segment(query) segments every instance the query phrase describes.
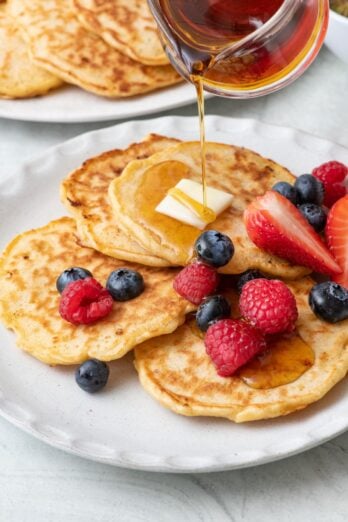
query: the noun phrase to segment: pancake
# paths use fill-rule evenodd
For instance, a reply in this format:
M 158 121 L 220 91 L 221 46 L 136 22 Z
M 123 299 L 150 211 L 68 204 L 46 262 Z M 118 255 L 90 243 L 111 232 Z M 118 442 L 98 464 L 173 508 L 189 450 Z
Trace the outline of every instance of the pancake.
M 179 297 L 172 287 L 172 282 L 177 270 L 169 269 L 155 269 L 122 262 L 99 253 L 91 249 L 79 247 L 74 239 L 75 227 L 74 221 L 69 218 L 61 218 L 41 228 L 23 233 L 12 240 L 6 248 L 0 261 L 0 318 L 5 325 L 16 333 L 18 346 L 38 359 L 49 364 L 72 364 L 79 363 L 91 357 L 106 361 L 120 358 L 137 344 L 153 336 L 174 331 L 185 319 L 185 314 L 193 308 L 187 301 Z M 115 302 L 111 314 L 97 323 L 86 326 L 74 326 L 60 318 L 58 309 L 60 296 L 55 286 L 56 279 L 63 270 L 73 266 L 81 266 L 90 270 L 96 279 L 104 286 L 110 272 L 124 266 L 138 270 L 144 276 L 145 290 L 138 298 L 125 302 Z
M 63 82 L 59 78 L 39 67 L 35 65 L 29 56 L 27 45 L 23 40 L 16 25 L 15 20 L 8 14 L 5 3 L 0 5 L 0 97 L 9 99 L 14 98 L 24 98 L 38 96 L 60 86 Z
M 178 141 L 152 134 L 142 142 L 133 144 L 124 150 L 118 149 L 107 152 L 84 162 L 82 166 L 70 174 L 61 184 L 61 200 L 77 222 L 79 240 L 86 246 L 90 246 L 107 255 L 121 259 L 140 263 L 151 266 L 169 266 L 169 262 L 159 257 L 152 255 L 137 242 L 132 235 L 126 234 L 120 229 L 109 202 L 108 195 L 108 187 L 111 182 L 120 175 L 128 163 L 137 158 L 145 158 L 155 153 L 164 150 Z
M 189 178 L 201 182 L 200 144 L 196 142 L 183 142 L 150 157 L 150 158 L 129 163 L 121 175 L 110 184 L 109 195 L 116 219 L 123 230 L 137 240 L 140 244 L 154 255 L 166 259 L 173 265 L 186 265 L 192 258 L 194 241 L 202 231 L 174 219 L 160 214 L 154 210 L 158 204 L 165 196 L 169 188 L 173 187 L 181 178 Z M 216 143 L 206 143 L 207 185 L 231 193 L 234 197 L 232 205 L 217 218 L 208 228 L 216 229 L 226 234 L 233 240 L 235 247 L 235 254 L 231 262 L 220 271 L 225 273 L 238 274 L 250 268 L 257 268 L 271 275 L 288 278 L 298 278 L 308 273 L 308 269 L 292 265 L 285 260 L 273 256 L 259 249 L 249 240 L 243 221 L 243 212 L 246 207 L 256 196 L 261 195 L 278 181 L 286 181 L 293 183 L 294 178 L 286 168 L 247 149 Z M 186 169 L 178 172 L 176 167 L 167 172 L 149 173 L 149 168 L 158 165 L 169 160 L 180 162 Z
M 136 61 L 148 65 L 164 65 L 169 63 L 162 46 L 157 31 L 156 24 L 152 16 L 146 0 L 73 0 L 73 5 L 80 21 L 84 27 L 101 37 L 112 47 Z
M 324 396 L 334 385 L 345 377 L 348 369 L 348 320 L 334 325 L 317 319 L 308 306 L 308 293 L 314 283 L 308 277 L 295 282 L 287 283 L 295 294 L 299 311 L 299 319 L 297 325 L 297 333 L 315 352 L 315 363 L 295 381 L 275 388 L 263 389 L 251 388 L 237 376 L 225 378 L 219 377 L 212 362 L 206 353 L 203 340 L 187 322 L 172 334 L 152 339 L 137 347 L 135 351 L 135 363 L 142 387 L 163 405 L 177 413 L 188 416 L 205 416 L 224 417 L 239 423 L 282 416 L 304 408 Z
M 10 10 L 21 28 L 22 34 L 29 46 L 31 55 L 35 63 L 39 66 L 63 79 L 67 82 L 81 87 L 86 90 L 102 96 L 117 98 L 131 96 L 144 93 L 179 82 L 181 79 L 170 65 L 152 67 L 141 64 L 120 53 L 106 44 L 101 38 L 85 30 L 77 19 L 71 6 L 69 0 L 10 0 Z

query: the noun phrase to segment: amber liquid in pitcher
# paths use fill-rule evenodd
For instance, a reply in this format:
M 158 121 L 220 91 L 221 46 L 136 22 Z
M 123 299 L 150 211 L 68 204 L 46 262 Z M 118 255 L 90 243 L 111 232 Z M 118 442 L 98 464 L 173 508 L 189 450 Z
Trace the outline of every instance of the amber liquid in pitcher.
M 320 29 L 320 22 L 317 9 L 313 6 L 313 2 L 306 2 L 297 11 L 285 30 L 272 39 L 267 40 L 267 46 L 240 50 L 236 53 L 227 54 L 220 60 L 219 55 L 224 49 L 254 32 L 267 22 L 281 7 L 285 0 L 158 0 L 167 28 L 165 38 L 186 69 L 185 75 L 189 77 L 196 87 L 199 113 L 202 165 L 203 202 L 206 206 L 204 104 L 203 89 L 211 86 L 237 90 L 254 90 L 271 84 L 285 77 L 298 66 L 306 55 Z
M 196 87 L 199 114 L 201 150 L 203 197 L 203 205 L 207 206 L 206 195 L 206 181 L 204 109 L 203 84 L 203 78 L 214 56 L 227 45 L 248 35 L 266 22 L 279 8 L 284 0 L 217 0 L 160 0 L 160 4 L 168 25 L 171 30 L 171 43 L 178 53 L 186 67 L 188 73 Z
M 321 27 L 321 21 L 314 1 L 306 2 L 297 10 L 285 29 L 273 38 L 268 38 L 266 47 L 256 48 L 244 48 L 236 54 L 232 53 L 221 59 L 215 59 L 224 49 L 254 32 L 267 22 L 282 6 L 285 0 L 158 0 L 169 31 L 165 34 L 170 44 L 184 64 L 188 74 L 192 78 L 201 77 L 205 85 L 215 84 L 232 89 L 255 89 L 273 82 L 278 74 L 285 77 L 289 72 L 288 66 L 296 67 L 306 55 Z

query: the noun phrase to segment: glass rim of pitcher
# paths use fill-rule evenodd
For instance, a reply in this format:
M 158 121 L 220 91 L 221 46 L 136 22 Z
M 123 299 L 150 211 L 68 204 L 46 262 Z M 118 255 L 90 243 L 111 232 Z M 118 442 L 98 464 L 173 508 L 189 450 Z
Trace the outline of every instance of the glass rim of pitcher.
M 284 22 L 286 17 L 287 19 L 302 0 L 284 0 L 283 4 L 278 9 L 269 20 L 246 36 L 239 40 L 226 45 L 215 57 L 212 61 L 213 62 L 223 59 L 225 54 L 230 54 L 232 50 L 235 53 L 238 49 L 243 47 L 250 42 L 261 38 L 266 34 L 274 27 L 275 27 L 279 30 L 278 26 L 280 22 Z M 155 7 L 155 3 L 158 3 L 158 0 L 147 0 L 153 15 L 162 30 L 168 37 L 167 30 L 167 25 L 160 11 Z

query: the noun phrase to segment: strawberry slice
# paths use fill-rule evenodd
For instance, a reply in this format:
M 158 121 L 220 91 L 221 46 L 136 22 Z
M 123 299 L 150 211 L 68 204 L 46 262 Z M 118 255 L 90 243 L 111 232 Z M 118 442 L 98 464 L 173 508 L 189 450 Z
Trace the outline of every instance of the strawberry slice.
M 342 270 L 342 273 L 334 276 L 333 280 L 348 289 L 348 195 L 335 202 L 329 213 L 326 228 L 326 236 L 331 251 Z
M 295 206 L 282 195 L 274 191 L 269 191 L 263 196 L 255 199 L 244 212 L 244 221 L 250 239 L 260 248 L 275 255 L 282 257 L 295 264 L 302 265 L 322 274 L 333 275 L 341 273 L 341 269 L 332 256 L 322 240 Z

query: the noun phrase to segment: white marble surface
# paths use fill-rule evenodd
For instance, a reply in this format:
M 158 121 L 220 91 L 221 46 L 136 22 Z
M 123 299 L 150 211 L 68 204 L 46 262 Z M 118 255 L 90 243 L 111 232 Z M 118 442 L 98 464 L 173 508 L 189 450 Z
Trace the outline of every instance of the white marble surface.
M 256 468 L 224 473 L 196 475 L 168 475 L 122 470 L 82 460 L 46 446 L 0 419 L 0 520 L 5 522 L 112 522 L 138 522 L 215 521 L 290 522 L 308 520 L 319 522 L 331 522 L 346 521 L 348 514 L 348 433 L 318 448 L 290 459 Z M 348 147 L 348 67 L 334 58 L 328 51 L 324 50 L 315 64 L 295 85 L 267 98 L 242 102 L 214 99 L 207 101 L 207 113 L 244 117 L 254 117 L 270 123 L 295 127 L 332 140 Z M 10 176 L 20 162 L 52 145 L 86 131 L 102 127 L 107 124 L 55 125 L 23 123 L 0 119 L 0 176 Z M 194 105 L 163 114 L 194 115 L 196 111 Z

